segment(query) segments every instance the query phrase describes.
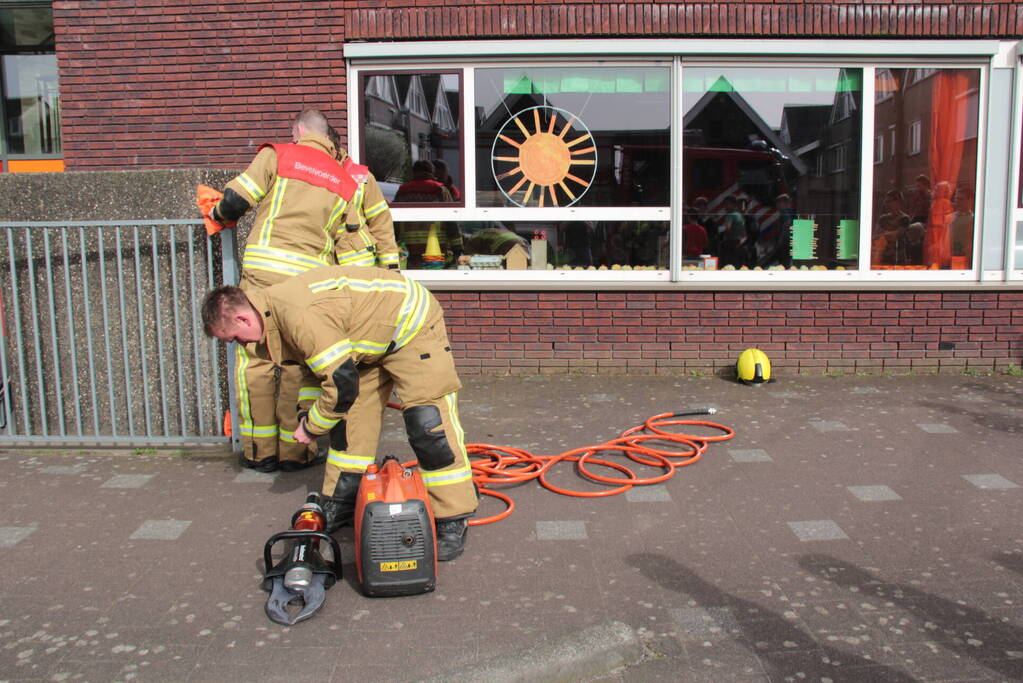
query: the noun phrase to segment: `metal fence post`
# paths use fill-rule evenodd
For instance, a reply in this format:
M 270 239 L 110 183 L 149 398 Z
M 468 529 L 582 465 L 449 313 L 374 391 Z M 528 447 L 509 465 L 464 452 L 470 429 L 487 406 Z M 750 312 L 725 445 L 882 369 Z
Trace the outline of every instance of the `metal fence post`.
M 236 367 L 236 346 L 233 342 L 227 349 L 227 382 L 229 390 L 231 428 L 231 440 L 232 450 L 236 453 L 241 453 L 242 449 L 238 417 L 237 388 L 234 380 Z M 240 279 L 240 271 L 237 256 L 237 238 L 235 229 L 228 229 L 220 230 L 221 241 L 223 284 L 237 284 Z

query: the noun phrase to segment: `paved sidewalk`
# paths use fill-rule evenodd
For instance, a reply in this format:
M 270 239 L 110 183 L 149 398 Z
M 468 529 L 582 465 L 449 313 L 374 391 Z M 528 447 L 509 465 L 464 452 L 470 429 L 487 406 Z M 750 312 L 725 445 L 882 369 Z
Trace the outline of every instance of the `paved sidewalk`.
M 527 378 L 468 377 L 460 399 L 467 440 L 519 447 L 546 455 L 605 440 L 655 414 L 708 405 L 738 433 L 666 482 L 599 499 L 564 498 L 531 483 L 510 488 L 518 509 L 504 522 L 471 529 L 466 555 L 441 567 L 437 592 L 415 597 L 369 600 L 355 590 L 351 530 L 340 531 L 347 573 L 316 617 L 288 629 L 272 623 L 262 614 L 266 595 L 260 588 L 262 543 L 282 529 L 321 472 L 263 475 L 244 470 L 222 453 L 177 455 L 95 452 L 0 452 L 0 681 L 359 681 L 592 679 L 632 681 L 1023 681 L 1023 378 L 1003 376 L 785 377 L 767 386 L 746 387 L 718 378 L 572 376 Z M 390 413 L 382 451 L 409 455 L 397 413 Z M 552 477 L 561 485 L 597 490 L 564 465 Z M 638 476 L 652 476 L 656 470 L 636 466 Z M 484 512 L 501 509 L 488 499 Z

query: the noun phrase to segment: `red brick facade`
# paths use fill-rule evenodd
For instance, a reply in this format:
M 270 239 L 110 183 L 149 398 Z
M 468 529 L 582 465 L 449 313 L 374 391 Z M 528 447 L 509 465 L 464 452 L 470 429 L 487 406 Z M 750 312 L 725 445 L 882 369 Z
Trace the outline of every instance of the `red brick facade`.
M 949 0 L 925 2 L 733 2 L 701 3 L 532 0 L 500 3 L 446 0 L 365 0 L 358 2 L 258 2 L 230 0 L 213 4 L 181 0 L 53 0 L 62 106 L 62 132 L 66 169 L 71 171 L 159 168 L 243 168 L 261 142 L 288 135 L 287 116 L 305 106 L 323 107 L 342 128 L 347 118 L 347 88 L 342 44 L 348 40 L 598 37 L 720 37 L 1013 38 L 1023 34 L 1023 7 L 1018 2 Z
M 316 2 L 260 2 L 229 0 L 213 4 L 181 0 L 53 0 L 61 92 L 64 159 L 70 171 L 170 168 L 242 169 L 261 142 L 286 137 L 290 115 L 305 106 L 320 106 L 342 130 L 347 117 L 347 89 L 343 43 L 352 40 L 597 37 L 960 38 L 1016 38 L 1023 34 L 1023 4 L 1006 0 L 730 2 L 679 3 L 530 0 L 503 3 L 451 0 L 376 0 Z M 606 372 L 673 373 L 727 369 L 742 349 L 756 345 L 769 353 L 778 372 L 993 370 L 1023 364 L 1023 293 L 967 292 L 672 292 L 441 292 L 461 370 L 466 373 Z
M 436 295 L 445 307 L 449 333 L 459 360 L 460 371 L 466 374 L 522 374 L 584 372 L 615 374 L 674 374 L 728 370 L 742 350 L 755 345 L 767 352 L 777 373 L 868 372 L 945 372 L 1006 370 L 1010 362 L 1023 367 L 1023 293 L 879 292 L 618 292 L 596 293 L 562 292 L 441 292 Z

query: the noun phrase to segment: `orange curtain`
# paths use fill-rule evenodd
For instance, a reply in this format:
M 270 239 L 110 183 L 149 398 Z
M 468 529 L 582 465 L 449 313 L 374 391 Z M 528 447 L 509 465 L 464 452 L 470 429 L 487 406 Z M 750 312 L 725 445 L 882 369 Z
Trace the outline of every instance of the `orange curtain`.
M 950 225 L 953 215 L 952 197 L 956 187 L 963 154 L 966 123 L 966 94 L 969 84 L 967 75 L 960 70 L 943 70 L 936 73 L 932 93 L 931 133 L 929 144 L 929 166 L 933 195 L 923 247 L 924 263 L 933 268 L 949 268 L 951 256 L 951 242 Z

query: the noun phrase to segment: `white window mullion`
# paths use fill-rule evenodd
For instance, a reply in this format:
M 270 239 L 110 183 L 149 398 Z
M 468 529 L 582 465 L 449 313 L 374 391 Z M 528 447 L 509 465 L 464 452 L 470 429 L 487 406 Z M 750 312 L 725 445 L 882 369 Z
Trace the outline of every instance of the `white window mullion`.
M 873 222 L 873 186 L 874 164 L 865 161 L 873 158 L 873 150 L 875 107 L 875 67 L 864 66 L 862 70 L 863 85 L 861 94 L 863 107 L 861 122 L 862 130 L 861 135 L 860 222 L 858 271 L 863 275 L 870 270 Z

